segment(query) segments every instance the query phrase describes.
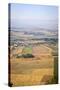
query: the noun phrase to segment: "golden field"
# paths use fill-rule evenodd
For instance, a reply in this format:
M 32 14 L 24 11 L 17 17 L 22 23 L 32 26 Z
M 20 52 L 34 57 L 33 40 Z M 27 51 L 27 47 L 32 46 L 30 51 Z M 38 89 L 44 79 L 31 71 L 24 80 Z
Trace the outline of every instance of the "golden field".
M 22 53 L 22 51 L 23 47 L 19 47 L 17 48 L 12 52 L 11 53 L 11 60 L 10 58 L 11 64 L 11 78 L 10 76 L 11 80 L 12 84 L 13 82 L 13 86 L 17 86 L 21 85 L 19 86 L 34 85 L 38 85 L 45 84 L 50 80 L 51 80 L 54 75 L 54 59 L 52 55 L 52 49 L 46 46 L 46 44 L 44 45 L 39 45 L 32 47 L 32 54 L 36 57 L 32 58 L 17 58 L 12 54 L 18 54 Z

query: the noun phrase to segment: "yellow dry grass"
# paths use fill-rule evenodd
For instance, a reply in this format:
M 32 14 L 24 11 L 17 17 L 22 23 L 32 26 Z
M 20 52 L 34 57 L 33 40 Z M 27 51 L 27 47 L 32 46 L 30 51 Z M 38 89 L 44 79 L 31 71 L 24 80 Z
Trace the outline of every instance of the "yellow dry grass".
M 19 85 L 21 86 L 24 85 L 22 86 L 27 85 L 38 85 L 43 84 L 41 82 L 42 78 L 46 75 L 50 75 L 53 76 L 54 74 L 54 60 L 51 54 L 52 50 L 52 49 L 49 48 L 45 45 L 39 45 L 41 46 L 37 46 L 33 47 L 33 52 L 32 52 L 35 57 L 36 58 L 17 58 L 13 56 L 12 57 L 10 61 L 11 61 L 11 82 L 13 83 L 13 86 L 19 86 Z M 27 74 L 27 73 L 15 73 L 17 74 L 12 73 L 13 71 L 17 71 L 20 67 L 21 70 L 26 71 L 25 68 L 26 66 L 27 68 L 26 67 L 27 71 L 28 72 L 29 72 L 30 69 L 31 71 L 31 72 Z M 22 48 L 24 47 L 19 47 L 21 48 L 17 48 L 14 53 L 17 54 L 21 53 L 22 52 Z M 20 65 L 19 68 L 18 67 L 17 65 Z M 40 68 L 40 66 L 42 67 L 44 68 Z M 23 65 L 22 67 L 21 64 Z M 24 69 L 21 68 L 23 67 Z
M 33 70 L 31 74 L 11 74 L 11 82 L 13 82 L 13 86 L 24 85 L 40 85 L 41 83 L 41 79 L 42 79 L 44 75 L 49 75 L 53 76 L 53 68 L 49 68 L 47 69 L 37 69 Z

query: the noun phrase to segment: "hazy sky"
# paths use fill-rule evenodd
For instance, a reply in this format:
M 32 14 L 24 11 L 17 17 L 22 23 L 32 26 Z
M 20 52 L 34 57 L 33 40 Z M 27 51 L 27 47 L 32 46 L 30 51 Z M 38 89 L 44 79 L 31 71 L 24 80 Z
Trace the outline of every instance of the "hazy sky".
M 54 6 L 50 6 L 38 5 L 34 5 L 20 4 L 11 4 L 11 27 L 15 27 L 13 28 L 18 27 L 16 28 L 23 27 L 30 27 L 28 26 L 33 27 L 39 27 L 53 29 L 57 28 L 58 20 L 58 7 Z

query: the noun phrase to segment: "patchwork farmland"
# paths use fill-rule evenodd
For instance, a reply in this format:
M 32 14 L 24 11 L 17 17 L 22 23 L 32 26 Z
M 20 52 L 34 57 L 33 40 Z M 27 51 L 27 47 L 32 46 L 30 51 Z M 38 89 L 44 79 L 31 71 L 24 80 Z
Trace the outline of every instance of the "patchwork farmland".
M 50 83 L 51 84 L 56 82 L 53 80 L 54 76 L 54 57 L 57 57 L 55 56 L 57 55 L 54 56 L 53 53 L 57 53 L 57 38 L 56 40 L 54 39 L 50 39 L 45 40 L 44 38 L 39 40 L 38 38 L 37 40 L 32 38 L 31 35 L 28 39 L 26 34 L 24 35 L 22 36 L 24 37 L 18 37 L 18 33 L 17 35 L 16 33 L 12 31 L 15 39 L 15 35 L 17 38 L 21 38 L 19 39 L 12 40 L 11 38 L 10 54 L 10 71 L 11 69 L 10 78 L 10 83 L 12 83 L 12 86 L 17 86 L 21 85 L 19 86 L 35 85 L 48 84 Z M 53 40 L 53 44 L 52 41 L 52 40 Z M 54 47 L 56 48 L 53 48 Z

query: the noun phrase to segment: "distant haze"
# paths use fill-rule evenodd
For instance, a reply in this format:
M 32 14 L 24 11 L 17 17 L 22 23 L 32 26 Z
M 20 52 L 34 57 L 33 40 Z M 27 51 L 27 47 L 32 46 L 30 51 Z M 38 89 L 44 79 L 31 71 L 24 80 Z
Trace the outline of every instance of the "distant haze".
M 41 5 L 37 5 L 23 4 L 11 4 L 11 17 L 10 15 L 11 23 L 11 29 L 16 28 L 36 28 L 34 27 L 39 28 L 49 29 L 56 30 L 58 29 L 58 7 L 56 6 L 51 6 Z

